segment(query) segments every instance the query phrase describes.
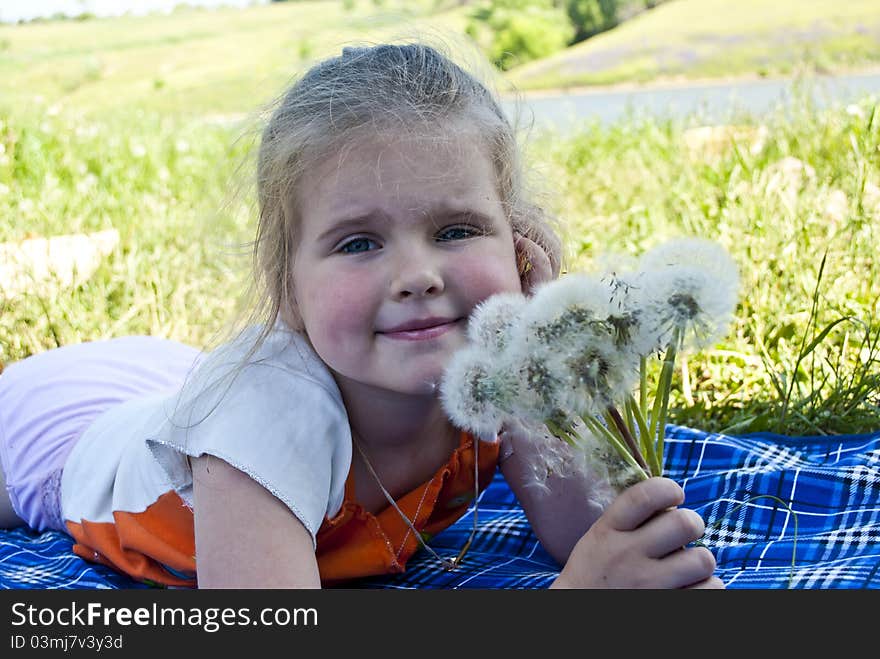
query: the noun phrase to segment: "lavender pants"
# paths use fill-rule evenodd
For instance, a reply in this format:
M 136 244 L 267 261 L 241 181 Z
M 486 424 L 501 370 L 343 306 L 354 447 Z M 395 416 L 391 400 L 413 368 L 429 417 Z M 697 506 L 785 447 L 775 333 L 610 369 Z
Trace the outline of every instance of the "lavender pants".
M 14 511 L 34 530 L 64 530 L 60 507 L 60 481 L 65 460 L 79 437 L 98 416 L 115 405 L 140 396 L 172 391 L 180 387 L 200 354 L 198 349 L 174 341 L 148 336 L 132 336 L 66 346 L 39 353 L 7 366 L 0 376 L 0 461 L 6 480 L 6 486 Z

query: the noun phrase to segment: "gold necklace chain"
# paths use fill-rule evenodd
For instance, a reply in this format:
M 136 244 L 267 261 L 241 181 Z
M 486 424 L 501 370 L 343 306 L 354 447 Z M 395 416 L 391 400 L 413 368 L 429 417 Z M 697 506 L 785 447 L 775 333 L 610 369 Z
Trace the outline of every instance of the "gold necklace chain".
M 474 501 L 473 524 L 469 537 L 456 557 L 450 560 L 441 556 L 425 542 L 422 536 L 413 523 L 397 504 L 389 492 L 385 489 L 359 441 L 356 434 L 352 431 L 352 439 L 355 446 L 358 450 L 367 468 L 373 477 L 385 497 L 402 518 L 423 548 L 427 550 L 447 571 L 454 571 L 461 563 L 476 535 L 479 491 L 479 485 L 478 438 L 472 437 L 474 448 Z

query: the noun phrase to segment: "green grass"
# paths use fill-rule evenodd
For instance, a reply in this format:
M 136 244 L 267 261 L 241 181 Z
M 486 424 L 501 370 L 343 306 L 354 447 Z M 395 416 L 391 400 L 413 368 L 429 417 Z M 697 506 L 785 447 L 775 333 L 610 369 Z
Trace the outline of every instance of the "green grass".
M 739 135 L 726 147 L 687 148 L 688 123 L 630 118 L 611 126 L 586 125 L 569 141 L 545 134 L 530 147 L 544 179 L 554 183 L 550 204 L 567 223 L 571 270 L 594 270 L 610 255 L 634 256 L 655 243 L 676 235 L 696 235 L 718 239 L 731 253 L 741 268 L 743 294 L 731 335 L 713 350 L 687 358 L 687 379 L 680 372 L 674 384 L 672 420 L 714 430 L 745 431 L 774 430 L 793 434 L 842 433 L 880 429 L 880 266 L 876 254 L 880 221 L 880 109 L 877 98 L 864 100 L 861 105 L 818 110 L 805 98 L 794 113 L 780 111 L 762 126 L 747 117 L 739 117 Z M 803 174 L 793 174 L 795 164 Z
M 128 124 L 116 119 L 100 122 L 68 110 L 40 118 L 0 113 L 0 217 L 0 241 L 15 241 L 27 237 L 87 233 L 113 228 L 120 232 L 120 246 L 85 284 L 56 296 L 33 293 L 0 300 L 0 362 L 7 362 L 56 345 L 128 333 L 156 334 L 203 344 L 234 308 L 224 296 L 235 297 L 247 268 L 244 248 L 248 196 L 236 197 L 234 165 L 244 157 L 248 141 L 237 138 L 231 128 L 172 120 L 154 113 L 138 112 Z
M 161 18 L 56 23 L 0 29 L 0 72 L 11 75 L 16 87 L 4 83 L 0 112 L 0 241 L 116 228 L 121 242 L 88 281 L 53 297 L 33 293 L 0 300 L 0 362 L 7 363 L 58 345 L 132 333 L 148 333 L 206 346 L 236 313 L 250 263 L 247 248 L 255 214 L 249 181 L 258 107 L 319 51 L 367 34 L 355 22 L 384 25 L 369 34 L 407 32 L 420 17 L 402 22 L 393 5 L 377 18 L 324 11 L 316 17 L 329 27 L 312 31 L 315 54 L 302 58 L 295 47 L 296 11 L 318 11 L 308 1 L 235 13 L 243 36 L 264 49 L 252 60 L 225 31 L 234 19 L 230 12 L 192 12 L 175 22 Z M 688 148 L 689 122 L 628 117 L 612 125 L 587 124 L 566 138 L 549 132 L 532 136 L 527 153 L 545 204 L 565 221 L 569 270 L 592 270 L 611 252 L 631 256 L 664 239 L 683 234 L 717 238 L 741 265 L 744 292 L 730 336 L 712 350 L 689 357 L 673 383 L 671 420 L 711 430 L 774 430 L 791 434 L 846 433 L 880 429 L 880 269 L 876 254 L 880 216 L 880 112 L 877 98 L 867 98 L 854 107 L 819 110 L 806 101 L 766 119 L 762 128 L 751 116 L 731 117 L 740 128 L 733 144 Z M 100 75 L 87 73 L 89 59 L 103 63 Z M 350 33 L 333 28 L 333 21 L 353 21 Z M 785 164 L 800 165 L 804 175 L 786 174 Z M 153 76 L 165 65 L 164 84 L 156 85 Z M 440 14 L 451 26 L 460 14 Z M 288 32 L 287 49 L 276 30 Z M 217 60 L 226 41 L 225 61 Z
M 770 3 L 765 0 L 671 0 L 622 24 L 616 28 L 540 61 L 524 65 L 509 72 L 509 79 L 522 90 L 624 83 L 641 83 L 664 78 L 693 79 L 748 75 L 783 76 L 806 72 L 828 73 L 880 66 L 880 14 L 875 0 L 778 0 Z
M 0 73 L 4 100 L 11 104 L 31 103 L 34 95 L 41 95 L 49 104 L 62 103 L 95 115 L 135 108 L 193 116 L 248 113 L 275 97 L 289 80 L 320 58 L 337 52 L 344 45 L 417 35 L 454 40 L 463 33 L 464 8 L 433 12 L 431 0 L 408 2 L 388 0 L 379 10 L 370 2 L 356 2 L 354 10 L 344 10 L 342 2 L 310 1 L 259 5 L 247 9 L 181 10 L 174 14 L 81 21 L 66 21 L 0 26 Z

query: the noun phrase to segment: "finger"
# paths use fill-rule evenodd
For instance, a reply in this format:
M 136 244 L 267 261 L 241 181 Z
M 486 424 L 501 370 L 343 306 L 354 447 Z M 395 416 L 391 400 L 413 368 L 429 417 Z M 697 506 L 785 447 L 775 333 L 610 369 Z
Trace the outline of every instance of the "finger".
M 673 480 L 661 477 L 653 477 L 640 482 L 626 489 L 610 504 L 603 517 L 612 528 L 622 531 L 630 531 L 637 528 L 657 513 L 666 509 L 680 505 L 684 499 L 684 494 L 680 486 Z
M 662 559 L 658 559 L 658 565 L 662 566 L 662 570 L 658 571 L 666 582 L 665 587 L 670 588 L 682 588 L 700 583 L 712 578 L 716 567 L 716 561 L 714 556 L 706 547 L 691 547 L 681 549 L 668 555 Z
M 552 266 L 550 259 L 543 249 L 535 242 L 519 233 L 515 233 L 515 247 L 517 258 L 518 269 L 520 276 L 522 291 L 526 294 L 532 294 L 536 287 L 553 279 Z
M 726 587 L 724 583 L 720 578 L 714 576 L 709 578 L 685 587 L 687 589 L 725 589 Z
M 686 508 L 672 508 L 658 514 L 643 524 L 639 531 L 643 536 L 644 551 L 647 555 L 656 558 L 660 558 L 687 545 L 692 542 L 702 537 L 705 531 L 705 523 L 701 516 L 694 511 Z

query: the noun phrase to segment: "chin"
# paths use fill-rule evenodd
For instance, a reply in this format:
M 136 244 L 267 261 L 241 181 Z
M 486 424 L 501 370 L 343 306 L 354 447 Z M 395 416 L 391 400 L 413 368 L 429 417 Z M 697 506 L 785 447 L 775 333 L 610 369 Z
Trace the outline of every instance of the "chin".
M 395 382 L 387 382 L 383 388 L 401 394 L 412 396 L 431 396 L 439 393 L 441 380 L 439 376 L 435 378 L 408 378 L 404 380 L 399 379 Z
M 400 384 L 399 390 L 403 393 L 420 396 L 430 396 L 439 395 L 443 374 L 442 369 L 428 373 L 415 375 Z
M 432 396 L 440 395 L 441 378 L 437 377 L 436 379 L 422 382 L 416 389 L 415 393 L 419 395 Z

